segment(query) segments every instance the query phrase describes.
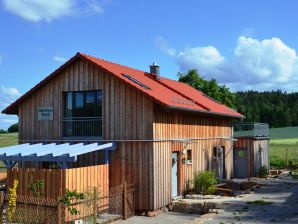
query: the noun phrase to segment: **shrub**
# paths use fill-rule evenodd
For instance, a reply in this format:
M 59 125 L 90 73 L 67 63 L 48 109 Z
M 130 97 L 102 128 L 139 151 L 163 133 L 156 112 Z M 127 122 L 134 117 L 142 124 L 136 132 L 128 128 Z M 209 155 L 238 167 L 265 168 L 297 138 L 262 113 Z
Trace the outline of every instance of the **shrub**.
M 281 158 L 280 158 L 276 156 L 272 156 L 270 159 L 270 165 L 272 168 L 276 168 L 278 169 L 286 167 L 286 161 Z
M 8 131 L 9 133 L 13 133 L 18 132 L 18 123 L 11 125 L 8 129 Z
M 199 194 L 201 193 L 204 195 L 210 194 L 214 194 L 216 190 L 216 187 L 214 186 L 217 182 L 216 176 L 214 171 L 201 171 L 203 172 L 199 172 L 195 173 L 194 178 L 195 192 Z
M 292 171 L 292 176 L 294 179 L 298 179 L 298 169 Z
M 266 178 L 268 175 L 268 170 L 266 166 L 261 166 L 258 171 L 258 177 L 262 178 Z

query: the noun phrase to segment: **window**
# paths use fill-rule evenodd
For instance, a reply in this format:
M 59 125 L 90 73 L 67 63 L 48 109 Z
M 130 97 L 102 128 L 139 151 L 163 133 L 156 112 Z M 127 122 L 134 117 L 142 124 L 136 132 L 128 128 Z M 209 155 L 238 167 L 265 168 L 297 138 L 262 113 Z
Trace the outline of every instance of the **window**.
M 216 160 L 217 158 L 217 147 L 213 147 L 213 159 Z
M 193 150 L 189 149 L 187 151 L 187 164 L 192 164 L 192 151 Z
M 148 90 L 151 90 L 151 88 L 141 82 L 134 78 L 129 75 L 125 74 L 122 75 L 127 78 L 140 86 Z
M 82 138 L 93 137 L 102 137 L 102 91 L 80 91 L 78 92 L 65 92 L 64 97 L 64 108 L 63 131 L 64 137 L 78 137 Z

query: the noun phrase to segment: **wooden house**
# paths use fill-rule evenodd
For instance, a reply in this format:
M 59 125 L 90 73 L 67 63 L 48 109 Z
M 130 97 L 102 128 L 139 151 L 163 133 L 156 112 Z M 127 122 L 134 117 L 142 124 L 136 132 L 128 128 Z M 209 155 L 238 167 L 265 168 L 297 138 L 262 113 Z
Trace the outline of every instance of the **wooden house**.
M 173 196 L 180 195 L 186 186 L 187 182 L 193 178 L 194 172 L 210 169 L 216 170 L 218 177 L 224 179 L 233 177 L 233 147 L 232 122 L 244 116 L 237 112 L 215 101 L 204 94 L 185 84 L 162 77 L 159 73 L 159 67 L 155 64 L 151 65 L 149 73 L 100 59 L 81 53 L 77 54 L 3 111 L 3 113 L 18 115 L 19 119 L 19 144 L 36 143 L 50 144 L 54 142 L 58 148 L 59 143 L 76 144 L 81 143 L 116 144 L 115 149 L 102 151 L 91 151 L 77 155 L 76 160 L 66 161 L 60 166 L 46 160 L 14 159 L 19 163 L 19 167 L 41 169 L 55 168 L 64 170 L 82 168 L 99 165 L 104 161 L 109 164 L 107 182 L 109 187 L 117 186 L 124 181 L 135 186 L 135 210 L 140 211 L 153 211 L 169 204 Z M 98 178 L 97 173 L 90 170 L 89 174 L 76 174 L 62 186 L 80 187 L 80 191 L 84 187 L 81 182 L 93 184 L 94 180 Z M 13 159 L 4 154 L 0 159 L 5 160 L 8 165 L 13 165 Z M 69 147 L 69 153 L 73 150 Z
M 234 178 L 242 178 L 257 177 L 260 167 L 265 167 L 268 169 L 270 168 L 269 151 L 269 128 L 268 124 L 262 123 L 243 122 L 234 124 L 234 137 L 238 139 L 234 143 Z

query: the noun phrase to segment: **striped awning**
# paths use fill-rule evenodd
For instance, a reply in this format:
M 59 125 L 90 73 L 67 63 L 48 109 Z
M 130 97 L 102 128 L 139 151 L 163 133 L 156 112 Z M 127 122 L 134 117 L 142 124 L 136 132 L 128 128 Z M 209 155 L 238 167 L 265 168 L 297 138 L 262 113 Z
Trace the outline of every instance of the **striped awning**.
M 5 163 L 7 167 L 11 168 L 18 162 L 30 161 L 51 162 L 57 162 L 62 168 L 66 168 L 68 162 L 76 162 L 78 156 L 88 153 L 101 150 L 105 151 L 105 161 L 108 162 L 108 151 L 116 149 L 116 143 L 111 143 L 101 144 L 97 143 L 87 144 L 80 143 L 74 144 L 65 143 L 63 144 L 55 144 L 57 143 L 43 144 L 44 143 L 32 144 L 27 143 L 18 145 L 0 148 L 0 159 Z

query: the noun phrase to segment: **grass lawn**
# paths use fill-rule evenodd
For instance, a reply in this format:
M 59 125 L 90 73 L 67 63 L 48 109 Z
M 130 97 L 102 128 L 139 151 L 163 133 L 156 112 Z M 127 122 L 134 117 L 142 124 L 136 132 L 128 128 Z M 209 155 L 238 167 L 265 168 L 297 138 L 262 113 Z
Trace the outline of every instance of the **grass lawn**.
M 288 127 L 284 128 L 276 128 L 270 129 L 270 163 L 272 168 L 282 168 L 286 167 L 290 165 L 298 165 L 298 127 Z
M 9 133 L 7 134 L 0 134 L 0 148 L 3 147 L 14 145 L 18 144 L 18 133 Z

